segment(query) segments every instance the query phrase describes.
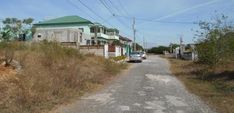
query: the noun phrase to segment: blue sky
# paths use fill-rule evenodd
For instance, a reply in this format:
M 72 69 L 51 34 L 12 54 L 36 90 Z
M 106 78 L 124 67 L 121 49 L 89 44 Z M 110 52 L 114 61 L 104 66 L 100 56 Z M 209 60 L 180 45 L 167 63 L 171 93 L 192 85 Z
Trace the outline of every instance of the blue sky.
M 174 43 L 178 43 L 181 36 L 183 37 L 184 43 L 193 43 L 194 39 L 193 38 L 195 32 L 190 29 L 198 30 L 199 29 L 198 25 L 189 23 L 179 23 L 182 22 L 196 22 L 200 20 L 208 20 L 218 14 L 222 13 L 229 17 L 230 21 L 234 20 L 234 0 L 80 0 L 95 12 L 95 14 L 85 7 L 77 0 L 0 0 L 1 5 L 0 10 L 0 19 L 5 19 L 3 18 L 10 17 L 25 18 L 30 17 L 34 18 L 36 22 L 63 16 L 72 15 L 77 15 L 90 20 L 94 22 L 98 22 L 103 24 L 109 27 L 114 27 L 119 29 L 122 35 L 132 38 L 133 34 L 131 29 L 132 23 L 132 17 L 136 17 L 137 42 L 142 43 L 143 38 L 144 36 L 148 46 L 149 47 L 161 45 L 167 45 L 172 42 Z M 110 12 L 104 6 L 100 1 L 102 1 L 107 4 L 107 6 L 116 16 L 112 16 Z

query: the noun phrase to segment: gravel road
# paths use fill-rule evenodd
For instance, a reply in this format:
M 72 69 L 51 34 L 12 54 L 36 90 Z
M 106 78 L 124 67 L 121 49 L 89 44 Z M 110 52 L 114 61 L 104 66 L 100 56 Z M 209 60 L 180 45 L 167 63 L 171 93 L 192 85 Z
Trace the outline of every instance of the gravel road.
M 180 81 L 179 81 L 173 76 L 169 70 L 169 66 L 168 61 L 157 56 L 149 56 L 149 58 L 141 63 L 133 63 L 131 68 L 125 73 L 115 80 L 110 84 L 100 91 L 99 91 L 94 94 L 87 95 L 83 97 L 75 102 L 65 106 L 59 107 L 54 113 L 214 113 L 208 106 L 201 101 L 198 97 L 191 94 L 187 91 Z

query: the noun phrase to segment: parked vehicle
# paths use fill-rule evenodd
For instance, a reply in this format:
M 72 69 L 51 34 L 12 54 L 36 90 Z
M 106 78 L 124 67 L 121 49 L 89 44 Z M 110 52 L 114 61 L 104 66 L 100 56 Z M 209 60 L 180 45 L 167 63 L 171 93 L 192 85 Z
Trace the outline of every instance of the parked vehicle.
M 142 51 L 144 52 L 141 52 L 141 57 L 144 59 L 148 58 L 147 57 L 146 52 Z
M 131 53 L 130 54 L 129 61 L 132 62 L 130 61 L 138 62 L 142 62 L 142 59 L 141 52 L 133 52 Z

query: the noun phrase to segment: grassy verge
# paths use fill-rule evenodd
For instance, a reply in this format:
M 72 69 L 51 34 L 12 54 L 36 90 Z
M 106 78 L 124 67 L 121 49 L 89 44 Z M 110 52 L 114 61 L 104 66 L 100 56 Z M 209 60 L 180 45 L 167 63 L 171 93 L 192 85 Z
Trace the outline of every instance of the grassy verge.
M 112 59 L 115 61 L 119 61 L 123 60 L 127 58 L 126 56 L 118 56 L 116 57 L 109 58 Z
M 80 96 L 87 92 L 91 91 L 99 87 L 116 75 L 123 69 L 126 68 L 126 64 L 118 64 L 111 61 L 102 57 L 95 56 L 91 54 L 86 55 L 80 54 L 77 50 L 69 48 L 65 48 L 56 43 L 46 42 L 27 44 L 23 43 L 16 43 L 0 44 L 0 58 L 2 58 L 7 52 L 14 53 L 12 57 L 22 65 L 22 70 L 18 73 L 15 72 L 14 67 L 8 67 L 0 66 L 0 113 L 35 113 L 46 112 L 51 109 L 55 106 L 63 103 Z
M 204 65 L 197 64 L 193 62 L 189 61 L 186 61 L 177 59 L 167 58 L 170 62 L 171 64 L 171 68 L 170 68 L 174 75 L 182 81 L 190 92 L 195 94 L 199 96 L 208 104 L 213 108 L 215 108 L 218 112 L 223 113 L 233 113 L 234 109 L 234 70 L 233 66 L 234 62 L 227 65 L 221 65 L 217 67 L 216 71 L 211 71 Z

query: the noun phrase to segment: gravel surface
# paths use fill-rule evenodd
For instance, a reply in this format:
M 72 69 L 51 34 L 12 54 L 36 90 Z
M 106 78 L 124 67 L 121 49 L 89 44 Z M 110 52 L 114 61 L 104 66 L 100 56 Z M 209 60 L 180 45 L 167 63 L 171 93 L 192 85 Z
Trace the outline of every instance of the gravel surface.
M 168 61 L 157 56 L 149 56 L 149 58 L 141 63 L 133 63 L 129 71 L 125 73 L 110 84 L 100 91 L 93 94 L 87 95 L 83 97 L 75 102 L 68 105 L 59 107 L 54 113 L 214 113 L 210 108 L 201 101 L 198 97 L 191 94 L 187 91 L 180 81 L 179 81 L 173 76 L 169 70 L 169 66 Z

